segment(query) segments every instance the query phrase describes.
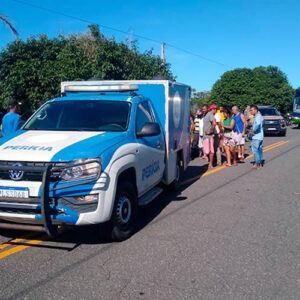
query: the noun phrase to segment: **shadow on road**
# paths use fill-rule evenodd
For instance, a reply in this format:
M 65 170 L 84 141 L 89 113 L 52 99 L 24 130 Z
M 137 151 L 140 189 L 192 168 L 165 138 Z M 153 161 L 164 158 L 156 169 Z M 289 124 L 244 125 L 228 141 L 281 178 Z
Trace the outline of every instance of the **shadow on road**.
M 183 176 L 183 182 L 190 178 L 196 178 L 181 186 L 177 192 L 171 192 L 165 191 L 148 205 L 139 209 L 139 213 L 136 231 L 136 233 L 142 230 L 150 223 L 173 201 L 185 201 L 186 197 L 181 197 L 181 192 L 187 188 L 196 181 L 200 179 L 203 174 L 207 171 L 208 165 L 206 164 L 202 166 L 189 166 Z M 68 231 L 63 233 L 56 238 L 36 245 L 30 245 L 30 247 L 51 248 L 59 250 L 72 251 L 82 244 L 102 244 L 109 243 L 101 233 L 105 225 L 95 226 L 97 225 L 91 225 L 87 226 L 75 227 Z M 1 235 L 12 239 L 19 238 L 30 233 L 24 231 L 4 230 L 0 230 Z M 26 245 L 25 241 L 11 243 L 13 245 Z M 38 239 L 42 234 L 32 236 L 30 239 Z

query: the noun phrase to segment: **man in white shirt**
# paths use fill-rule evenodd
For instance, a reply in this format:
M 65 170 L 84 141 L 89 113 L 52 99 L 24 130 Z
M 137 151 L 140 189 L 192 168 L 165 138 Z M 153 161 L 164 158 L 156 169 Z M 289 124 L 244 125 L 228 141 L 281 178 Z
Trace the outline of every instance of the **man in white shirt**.
M 222 160 L 220 146 L 220 136 L 222 125 L 221 120 L 221 116 L 217 111 L 217 105 L 213 104 L 209 107 L 209 109 L 212 113 L 214 116 L 216 122 L 214 140 L 214 147 L 216 155 L 217 165 L 222 165 Z

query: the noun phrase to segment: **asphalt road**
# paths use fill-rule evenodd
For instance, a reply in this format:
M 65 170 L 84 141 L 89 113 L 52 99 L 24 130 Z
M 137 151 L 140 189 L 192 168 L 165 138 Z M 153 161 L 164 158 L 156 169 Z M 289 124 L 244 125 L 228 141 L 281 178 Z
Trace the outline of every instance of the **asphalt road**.
M 265 166 L 257 171 L 250 168 L 251 157 L 237 167 L 215 169 L 207 173 L 206 162 L 198 158 L 192 161 L 185 175 L 185 181 L 180 192 L 176 194 L 164 193 L 146 208 L 141 211 L 138 232 L 128 240 L 122 243 L 99 243 L 96 227 L 89 227 L 64 234 L 56 241 L 48 240 L 41 242 L 32 238 L 28 240 L 16 241 L 14 245 L 4 243 L 12 239 L 20 238 L 25 233 L 2 232 L 0 239 L 0 299 L 185 299 L 300 299 L 300 131 L 296 129 L 289 129 L 286 137 L 266 137 L 265 142 Z

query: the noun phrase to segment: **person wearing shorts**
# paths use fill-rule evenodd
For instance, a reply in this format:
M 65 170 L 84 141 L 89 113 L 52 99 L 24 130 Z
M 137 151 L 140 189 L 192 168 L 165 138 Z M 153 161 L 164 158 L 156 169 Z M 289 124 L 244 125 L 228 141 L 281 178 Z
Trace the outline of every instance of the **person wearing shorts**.
M 234 134 L 233 130 L 235 126 L 235 120 L 233 116 L 231 116 L 231 111 L 225 107 L 224 111 L 224 115 L 223 128 L 224 129 L 223 136 L 224 136 L 223 140 L 227 161 L 226 167 L 231 167 L 232 165 L 231 160 L 231 156 L 233 160 L 233 165 L 235 166 L 237 165 L 236 158 L 235 146 L 236 146 L 234 138 Z
M 221 116 L 217 111 L 217 105 L 213 104 L 209 107 L 209 109 L 212 113 L 214 116 L 216 123 L 215 127 L 214 140 L 214 151 L 216 155 L 216 157 L 217 165 L 221 165 L 222 163 L 221 149 L 220 146 L 221 134 L 220 129 L 222 124 L 221 121 L 222 120 Z
M 202 108 L 202 112 L 204 116 L 203 119 L 203 148 L 204 154 L 208 156 L 209 162 L 208 168 L 213 168 L 214 152 L 214 132 L 216 123 L 214 115 L 208 110 L 208 105 L 203 105 Z
M 237 136 L 236 141 L 237 148 L 238 152 L 238 157 L 239 161 L 243 161 L 244 160 L 245 150 L 245 140 L 244 135 L 245 137 L 246 124 L 246 120 L 244 114 L 242 114 L 239 110 L 237 106 L 233 106 L 232 108 L 232 112 L 235 120 L 235 128 L 234 130 Z

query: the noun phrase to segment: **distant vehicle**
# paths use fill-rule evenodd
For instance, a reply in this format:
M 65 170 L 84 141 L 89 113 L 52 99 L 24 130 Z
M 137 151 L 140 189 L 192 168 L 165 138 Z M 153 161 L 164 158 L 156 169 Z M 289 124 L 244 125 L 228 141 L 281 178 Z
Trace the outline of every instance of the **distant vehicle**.
M 285 136 L 287 128 L 286 127 L 286 122 L 285 120 L 274 107 L 266 105 L 258 105 L 259 112 L 260 112 L 263 117 L 264 121 L 264 133 L 267 134 L 274 134 L 282 136 Z
M 295 97 L 293 102 L 293 106 L 292 121 L 294 125 L 298 125 L 300 128 L 300 87 L 297 89 L 296 90 Z
M 292 124 L 292 114 L 291 113 L 287 113 L 287 120 L 286 118 L 287 122 L 287 126 L 291 126 Z

